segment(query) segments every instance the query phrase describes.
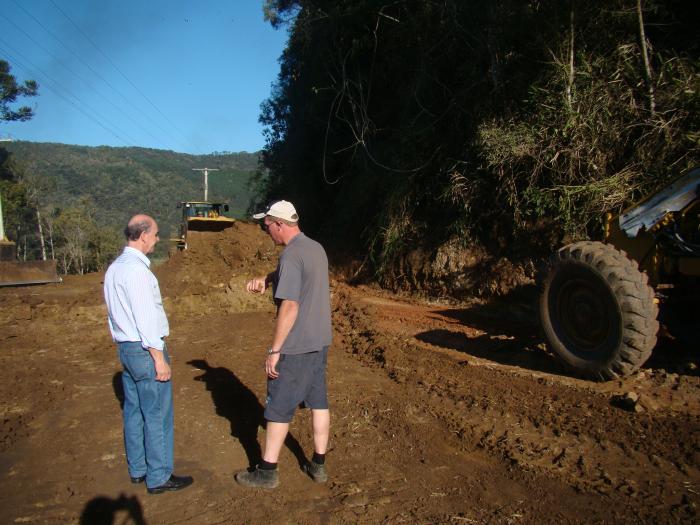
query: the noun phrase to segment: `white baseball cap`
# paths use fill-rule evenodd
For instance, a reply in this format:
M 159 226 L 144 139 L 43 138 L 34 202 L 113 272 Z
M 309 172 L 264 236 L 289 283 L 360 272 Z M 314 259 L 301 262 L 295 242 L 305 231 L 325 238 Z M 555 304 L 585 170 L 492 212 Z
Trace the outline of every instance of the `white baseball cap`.
M 296 222 L 300 219 L 295 208 L 291 202 L 283 200 L 272 203 L 266 211 L 252 215 L 254 219 L 257 220 L 263 219 L 267 216 L 271 216 L 292 222 Z

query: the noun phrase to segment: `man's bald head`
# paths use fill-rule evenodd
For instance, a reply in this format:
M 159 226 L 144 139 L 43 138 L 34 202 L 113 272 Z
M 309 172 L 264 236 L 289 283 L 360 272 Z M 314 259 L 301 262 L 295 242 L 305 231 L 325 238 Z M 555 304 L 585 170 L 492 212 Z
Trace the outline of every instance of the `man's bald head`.
M 124 231 L 127 241 L 137 241 L 144 232 L 149 232 L 155 223 L 153 218 L 144 214 L 137 214 L 132 217 L 125 228 Z
M 145 254 L 149 254 L 153 252 L 155 247 L 159 240 L 159 235 L 158 226 L 155 220 L 150 216 L 143 214 L 139 214 L 133 216 L 129 221 L 124 231 L 127 238 L 127 246 L 138 250 Z

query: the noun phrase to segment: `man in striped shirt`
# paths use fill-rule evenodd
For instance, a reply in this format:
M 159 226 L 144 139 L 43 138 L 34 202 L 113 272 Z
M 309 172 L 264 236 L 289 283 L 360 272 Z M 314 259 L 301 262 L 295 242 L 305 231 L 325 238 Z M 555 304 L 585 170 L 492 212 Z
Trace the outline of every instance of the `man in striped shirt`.
M 122 380 L 124 392 L 123 418 L 124 424 L 124 439 L 129 473 L 132 484 L 146 482 L 148 492 L 153 494 L 185 488 L 193 482 L 191 476 L 173 476 L 173 409 L 170 361 L 164 339 L 169 333 L 169 326 L 164 310 L 157 280 L 150 270 L 150 261 L 145 255 L 152 253 L 159 239 L 158 225 L 153 218 L 142 214 L 131 217 L 124 231 L 128 242 L 123 252 L 110 266 L 105 274 L 104 293 L 108 311 L 108 322 L 111 334 L 118 347 L 120 360 L 123 366 Z

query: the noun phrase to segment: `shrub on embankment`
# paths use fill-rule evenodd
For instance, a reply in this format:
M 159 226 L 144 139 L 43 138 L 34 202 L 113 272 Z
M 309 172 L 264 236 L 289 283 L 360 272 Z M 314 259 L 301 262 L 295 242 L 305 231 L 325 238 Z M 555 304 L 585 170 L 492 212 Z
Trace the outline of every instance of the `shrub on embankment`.
M 266 13 L 273 25 L 288 26 L 290 36 L 274 93 L 263 105 L 261 120 L 267 126 L 266 173 L 258 180 L 265 198 L 287 197 L 303 211 L 304 228 L 333 247 L 367 255 L 366 266 L 383 282 L 397 288 L 421 288 L 448 294 L 452 276 L 463 275 L 467 259 L 486 270 L 505 257 L 514 262 L 548 253 L 565 238 L 600 238 L 603 213 L 621 209 L 700 160 L 700 45 L 695 34 L 698 7 L 694 1 L 626 0 L 548 2 L 504 0 L 490 1 L 267 0 Z M 499 286 L 476 291 L 499 294 Z

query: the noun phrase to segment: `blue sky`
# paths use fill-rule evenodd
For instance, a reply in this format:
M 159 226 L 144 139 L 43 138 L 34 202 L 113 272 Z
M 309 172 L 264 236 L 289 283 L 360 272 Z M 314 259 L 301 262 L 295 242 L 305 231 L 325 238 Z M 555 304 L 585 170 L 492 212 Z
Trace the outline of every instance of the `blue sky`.
M 36 111 L 33 120 L 17 123 L 0 123 L 0 138 L 85 145 L 136 146 L 205 155 L 214 151 L 257 151 L 263 147 L 262 127 L 258 122 L 261 102 L 268 98 L 279 70 L 278 60 L 288 39 L 286 29 L 275 30 L 263 20 L 262 0 L 203 0 L 199 2 L 174 0 L 3 0 L 0 15 L 0 58 L 8 61 L 17 80 L 33 79 L 39 83 L 39 97 L 22 98 L 22 105 L 29 105 Z

